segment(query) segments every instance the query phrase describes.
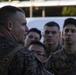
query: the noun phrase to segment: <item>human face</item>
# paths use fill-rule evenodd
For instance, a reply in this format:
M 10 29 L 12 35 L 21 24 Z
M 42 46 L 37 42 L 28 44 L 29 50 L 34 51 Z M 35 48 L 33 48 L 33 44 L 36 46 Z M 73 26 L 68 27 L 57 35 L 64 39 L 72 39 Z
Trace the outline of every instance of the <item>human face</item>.
M 60 33 L 58 29 L 59 28 L 55 26 L 49 27 L 51 26 L 45 26 L 44 29 L 43 35 L 44 43 L 52 45 L 58 43 L 60 38 Z
M 45 51 L 43 47 L 39 45 L 30 45 L 29 50 L 34 52 L 37 57 L 42 63 L 45 62 L 46 58 Z
M 17 42 L 21 44 L 25 44 L 24 43 L 25 32 L 29 31 L 28 30 L 28 28 L 26 24 L 27 22 L 26 23 L 26 18 L 24 14 L 25 13 L 19 12 L 15 13 L 18 14 L 16 16 L 16 20 L 14 24 L 13 30 L 13 34 Z
M 71 24 L 68 24 L 68 26 L 67 24 L 63 30 L 63 35 L 64 43 L 71 45 L 76 43 L 76 29 L 75 25 Z
M 36 40 L 37 41 L 41 40 L 40 39 L 40 35 L 38 33 L 34 32 L 29 32 L 29 35 L 28 33 L 25 39 L 25 47 L 28 47 L 32 41 Z

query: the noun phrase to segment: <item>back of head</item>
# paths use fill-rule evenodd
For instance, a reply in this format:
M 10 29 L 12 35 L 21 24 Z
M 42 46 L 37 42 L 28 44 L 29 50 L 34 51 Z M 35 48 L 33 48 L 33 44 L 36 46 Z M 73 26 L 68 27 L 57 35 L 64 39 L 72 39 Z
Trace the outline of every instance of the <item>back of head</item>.
M 60 28 L 59 24 L 53 21 L 49 21 L 51 22 L 47 22 L 44 26 L 45 29 L 45 26 L 51 27 L 55 26 L 58 27 L 59 31 L 60 29 Z
M 72 18 L 68 18 L 66 19 L 65 19 L 63 27 L 64 29 L 68 24 L 72 24 L 76 26 L 76 19 Z
M 40 36 L 40 40 L 42 36 L 41 33 L 41 31 L 36 28 L 32 28 L 28 31 L 27 35 L 31 32 L 35 32 L 39 34 Z
M 0 9 L 0 27 L 5 25 L 9 20 L 12 20 L 12 18 L 15 19 L 15 15 L 17 11 L 19 11 L 23 13 L 25 12 L 21 9 L 14 6 L 7 5 L 9 6 L 5 6 L 1 8 Z

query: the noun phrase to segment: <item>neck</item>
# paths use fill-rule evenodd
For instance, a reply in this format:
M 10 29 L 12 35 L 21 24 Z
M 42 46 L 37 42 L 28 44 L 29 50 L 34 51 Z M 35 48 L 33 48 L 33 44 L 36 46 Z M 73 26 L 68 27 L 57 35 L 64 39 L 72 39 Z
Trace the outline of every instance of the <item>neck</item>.
M 47 49 L 47 52 L 50 53 L 55 51 L 58 46 L 58 43 L 52 45 L 50 44 L 45 45 Z
M 69 45 L 65 44 L 64 43 L 65 52 L 69 54 L 72 54 L 76 52 L 76 44 Z
M 13 36 L 6 30 L 2 29 L 4 30 L 0 29 L 0 36 L 7 36 L 13 39 L 14 40 Z
M 24 43 L 24 47 L 28 48 L 29 47 L 26 43 L 25 41 Z

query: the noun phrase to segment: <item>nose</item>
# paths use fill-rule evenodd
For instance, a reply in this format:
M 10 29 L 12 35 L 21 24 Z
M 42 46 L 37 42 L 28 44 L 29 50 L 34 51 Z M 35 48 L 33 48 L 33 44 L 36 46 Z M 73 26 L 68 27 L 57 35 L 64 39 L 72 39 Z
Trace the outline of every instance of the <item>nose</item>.
M 69 30 L 67 34 L 70 35 L 72 34 L 71 30 Z
M 26 25 L 25 27 L 25 32 L 28 32 L 29 30 L 29 29 Z
M 26 25 L 25 30 L 26 35 L 27 33 L 29 30 L 29 29 Z
M 27 34 L 27 33 L 29 30 L 27 26 L 25 26 L 25 31 L 24 29 L 25 33 L 25 37 Z
M 33 42 L 35 39 L 35 37 L 33 37 L 32 40 Z
M 52 35 L 51 31 L 48 35 L 50 38 Z

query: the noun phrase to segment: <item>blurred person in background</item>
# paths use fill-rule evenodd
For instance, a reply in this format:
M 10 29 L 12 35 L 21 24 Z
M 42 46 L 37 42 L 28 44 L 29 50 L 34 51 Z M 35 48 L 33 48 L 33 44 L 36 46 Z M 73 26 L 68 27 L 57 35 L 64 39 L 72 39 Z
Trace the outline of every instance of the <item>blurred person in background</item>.
M 39 41 L 32 41 L 28 48 L 29 50 L 34 52 L 38 59 L 43 63 L 45 62 L 46 58 L 46 48 L 44 44 Z
M 57 51 L 58 50 L 62 49 L 63 47 L 60 43 L 60 38 L 61 40 L 60 35 L 61 37 L 60 27 L 56 22 L 52 21 L 50 22 L 49 22 L 44 25 L 43 38 L 43 42 L 46 47 L 47 55 L 48 58 L 50 54 L 51 56 L 51 53 L 53 53 Z
M 40 41 L 41 37 L 42 37 L 41 32 L 41 31 L 36 28 L 31 28 L 27 33 L 25 40 L 25 41 L 24 47 L 27 47 L 28 48 L 31 42 L 35 40 L 38 41 Z
M 72 18 L 68 18 L 64 20 L 63 31 L 62 36 L 64 40 L 64 48 L 61 50 L 56 52 L 46 61 L 45 65 L 46 69 L 55 74 L 56 75 L 76 75 L 76 19 Z

